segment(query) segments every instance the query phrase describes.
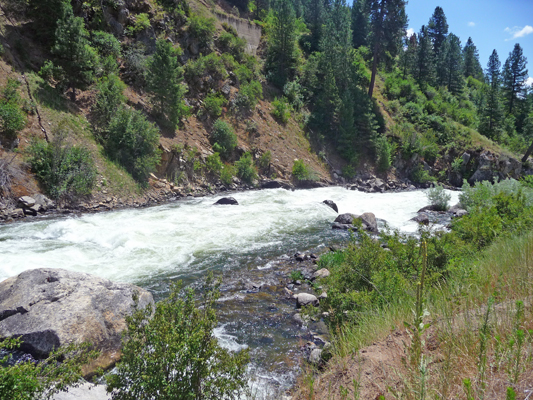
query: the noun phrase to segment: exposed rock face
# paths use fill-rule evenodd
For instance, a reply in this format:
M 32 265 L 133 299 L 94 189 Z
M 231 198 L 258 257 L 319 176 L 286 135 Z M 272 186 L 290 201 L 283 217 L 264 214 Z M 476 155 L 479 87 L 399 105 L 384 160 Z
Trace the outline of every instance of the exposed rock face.
M 72 343 L 91 342 L 103 354 L 93 363 L 94 367 L 110 367 L 120 358 L 121 334 L 126 327 L 125 317 L 132 312 L 133 301 L 132 297 L 134 293 L 138 293 L 139 305 L 142 309 L 153 302 L 153 296 L 147 291 L 131 284 L 117 283 L 87 274 L 58 269 L 43 268 L 30 270 L 0 282 L 0 338 L 20 337 L 23 342 L 22 349 L 37 358 L 45 357 L 55 348 Z
M 213 204 L 218 205 L 238 205 L 239 203 L 232 197 L 223 197 Z
M 324 200 L 323 203 L 324 204 L 331 208 L 336 212 L 338 213 L 338 208 L 336 204 L 331 200 Z

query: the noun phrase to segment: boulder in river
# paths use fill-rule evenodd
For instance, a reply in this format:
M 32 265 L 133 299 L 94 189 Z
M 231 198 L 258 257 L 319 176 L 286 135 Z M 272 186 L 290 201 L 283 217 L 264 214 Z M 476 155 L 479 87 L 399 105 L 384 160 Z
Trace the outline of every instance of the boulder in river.
M 237 205 L 239 204 L 236 199 L 235 199 L 232 197 L 223 197 L 213 204 L 216 205 Z
M 141 309 L 154 302 L 150 292 L 131 284 L 117 283 L 87 274 L 58 269 L 42 268 L 29 270 L 0 282 L 0 338 L 19 337 L 22 341 L 21 350 L 29 353 L 38 358 L 44 358 L 55 348 L 73 343 L 91 342 L 95 348 L 101 351 L 101 356 L 90 365 L 95 369 L 99 367 L 107 368 L 113 365 L 120 358 L 121 336 L 126 327 L 125 319 L 132 311 L 134 293 L 138 294 L 138 304 Z
M 378 232 L 378 228 L 376 218 L 374 214 L 369 212 L 367 212 L 362 214 L 359 218 L 361 219 L 363 223 L 364 229 L 371 232 L 376 233 Z
M 419 214 L 411 219 L 411 220 L 416 222 L 420 224 L 428 225 L 430 221 L 429 222 L 429 217 L 427 213 L 421 212 L 422 213 L 417 213 Z
M 296 298 L 297 304 L 297 308 L 301 308 L 302 306 L 306 306 L 310 304 L 316 307 L 319 305 L 319 301 L 317 297 L 311 294 L 305 293 L 301 293 L 294 295 L 295 300 Z
M 348 225 L 352 225 L 354 220 L 355 219 L 359 218 L 359 216 L 354 214 L 348 213 L 343 213 L 345 214 L 341 214 L 333 221 L 336 223 Z
M 333 209 L 334 211 L 338 213 L 338 208 L 336 204 L 331 200 L 324 200 L 322 203 Z
M 354 220 L 361 220 L 364 230 L 369 231 L 373 233 L 378 233 L 378 229 L 377 222 L 375 215 L 372 213 L 367 212 L 359 216 L 350 213 L 340 214 L 335 220 L 332 226 L 333 229 L 350 229 L 355 228 L 353 224 Z

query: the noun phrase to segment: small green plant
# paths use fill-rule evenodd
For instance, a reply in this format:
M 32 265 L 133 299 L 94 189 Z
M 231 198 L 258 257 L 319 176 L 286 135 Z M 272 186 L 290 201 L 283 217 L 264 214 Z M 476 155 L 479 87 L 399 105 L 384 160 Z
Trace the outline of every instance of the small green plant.
M 260 170 L 266 170 L 270 166 L 272 158 L 271 152 L 268 149 L 266 152 L 261 155 L 257 161 L 257 165 Z
M 218 119 L 213 125 L 211 133 L 211 141 L 213 144 L 213 151 L 221 153 L 219 154 L 224 158 L 228 159 L 238 143 L 237 137 L 232 129 L 227 122 L 220 119 Z
M 208 46 L 211 42 L 216 29 L 215 24 L 215 18 L 208 18 L 201 16 L 197 14 L 193 14 L 189 19 L 189 31 L 199 42 L 200 46 L 204 47 Z
M 229 165 L 225 165 L 222 169 L 220 174 L 220 178 L 223 184 L 227 186 L 229 186 L 232 184 L 234 175 L 235 174 L 234 169 L 234 167 Z
M 262 87 L 259 81 L 254 80 L 249 83 L 243 84 L 240 88 L 238 93 L 236 97 L 235 103 L 239 108 L 252 109 L 255 107 L 259 99 L 263 97 Z
M 144 13 L 139 13 L 141 14 L 136 15 L 134 24 L 129 26 L 125 29 L 127 34 L 132 36 L 145 30 L 149 28 L 151 25 L 148 14 Z
M 511 387 L 508 387 L 506 391 L 506 400 L 516 400 L 516 394 L 515 390 Z
M 304 279 L 304 277 L 301 271 L 297 270 L 293 270 L 290 274 L 290 278 L 292 282 L 301 281 L 305 280 Z
M 295 179 L 299 181 L 304 180 L 306 180 L 310 178 L 310 172 L 308 167 L 303 160 L 295 160 L 292 169 L 292 174 Z
M 20 84 L 17 80 L 9 79 L 6 85 L 2 90 L 2 98 L 0 98 L 0 133 L 11 139 L 16 138 L 18 132 L 23 129 L 26 124 L 26 116 L 22 110 L 21 103 L 22 102 L 18 91 Z
M 446 211 L 449 207 L 449 202 L 451 199 L 451 195 L 445 192 L 445 190 L 442 186 L 437 184 L 432 188 L 428 189 L 426 193 L 426 197 L 427 197 L 431 205 L 435 207 L 437 211 Z
M 208 174 L 209 174 L 215 177 L 219 177 L 224 166 L 220 158 L 220 154 L 215 152 L 215 153 L 207 157 L 206 160 L 205 166 Z
M 253 161 L 251 153 L 247 152 L 235 163 L 235 165 L 237 172 L 237 176 L 247 183 L 251 184 L 257 177 L 257 172 L 253 164 Z
M 273 109 L 272 111 L 272 115 L 281 122 L 285 124 L 286 123 L 287 123 L 291 115 L 290 108 L 289 104 L 288 104 L 286 99 L 283 96 L 281 99 L 277 99 L 272 102 Z
M 211 93 L 206 96 L 203 103 L 204 108 L 208 115 L 215 118 L 221 116 L 223 107 L 226 103 L 226 99 L 223 96 Z
M 32 169 L 46 189 L 47 193 L 55 199 L 70 200 L 81 196 L 90 194 L 96 182 L 96 170 L 93 159 L 89 151 L 83 147 L 73 146 L 65 142 L 65 134 L 60 132 L 52 142 L 48 143 L 41 140 L 33 142 L 29 149 L 29 159 Z
M 457 172 L 461 172 L 463 168 L 463 160 L 460 156 L 453 161 L 451 165 L 452 171 Z
M 379 136 L 374 140 L 376 151 L 376 160 L 378 168 L 382 172 L 386 171 L 390 168 L 392 160 L 392 154 L 393 148 L 385 136 Z

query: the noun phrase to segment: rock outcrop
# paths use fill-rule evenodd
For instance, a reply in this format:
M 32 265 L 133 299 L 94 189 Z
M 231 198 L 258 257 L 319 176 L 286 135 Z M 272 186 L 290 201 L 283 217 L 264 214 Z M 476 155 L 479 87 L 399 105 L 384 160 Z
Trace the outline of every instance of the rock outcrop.
M 21 349 L 37 358 L 47 357 L 54 348 L 73 343 L 91 342 L 102 354 L 92 365 L 96 367 L 109 368 L 120 358 L 121 335 L 126 327 L 125 319 L 133 310 L 133 295 L 137 294 L 139 307 L 143 308 L 154 302 L 150 292 L 131 284 L 117 283 L 87 274 L 58 269 L 43 268 L 30 270 L 0 282 L 0 338 L 20 337 L 23 343 Z
M 235 198 L 231 197 L 223 197 L 213 204 L 216 205 L 237 205 L 239 204 Z

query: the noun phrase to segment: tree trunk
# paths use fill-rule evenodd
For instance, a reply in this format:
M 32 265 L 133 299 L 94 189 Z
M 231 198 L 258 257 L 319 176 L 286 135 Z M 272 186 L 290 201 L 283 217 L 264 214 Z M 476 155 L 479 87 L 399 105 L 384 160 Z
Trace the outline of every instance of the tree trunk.
M 533 151 L 533 143 L 532 143 L 526 152 L 524 156 L 521 161 L 524 162 L 526 162 L 528 158 Z
M 385 6 L 382 1 L 381 5 L 379 17 L 376 22 L 375 31 L 374 46 L 373 59 L 372 72 L 370 84 L 368 93 L 369 97 L 372 97 L 374 88 L 377 69 L 379 59 L 380 47 L 380 43 L 383 26 L 384 8 Z

